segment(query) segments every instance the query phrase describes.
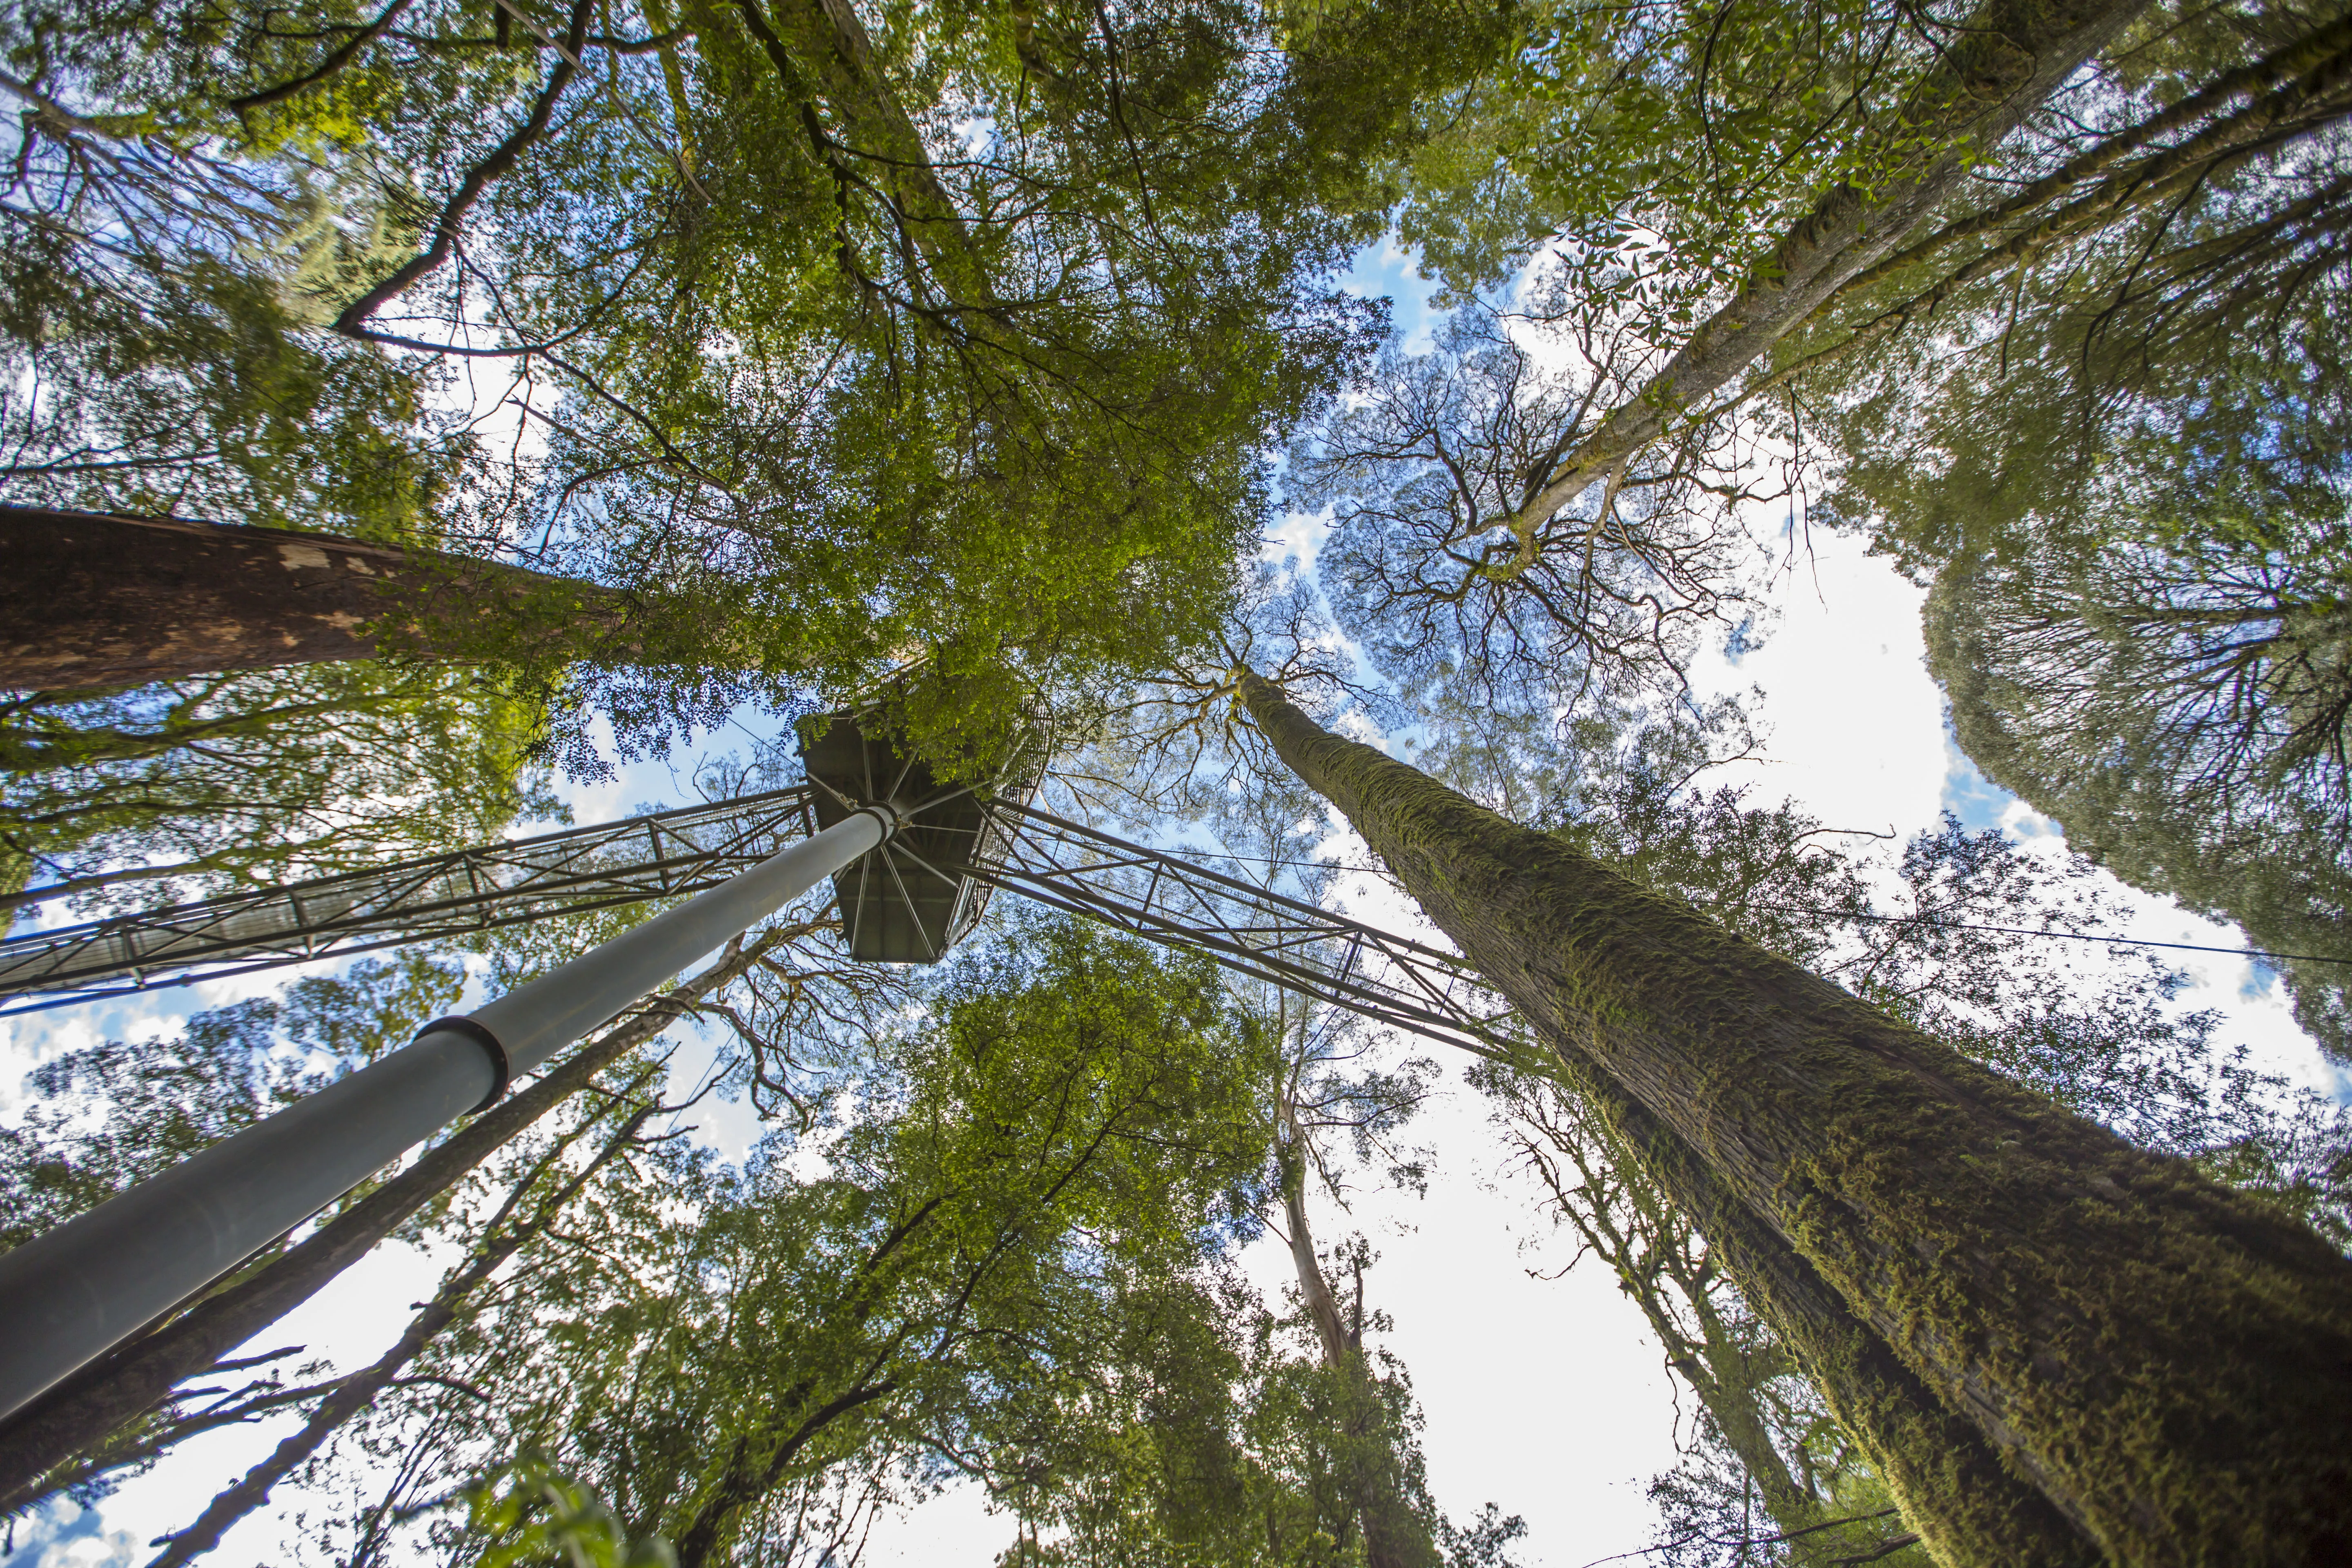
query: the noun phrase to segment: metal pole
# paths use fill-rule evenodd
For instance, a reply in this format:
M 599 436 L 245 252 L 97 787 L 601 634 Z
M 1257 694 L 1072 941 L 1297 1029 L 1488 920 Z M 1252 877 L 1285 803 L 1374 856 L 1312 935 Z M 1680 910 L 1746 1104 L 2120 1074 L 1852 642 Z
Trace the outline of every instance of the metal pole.
M 0 1418 L 4 1418 L 208 1285 L 452 1120 L 494 1102 L 511 1077 L 529 1071 L 655 989 L 665 980 L 888 838 L 898 823 L 887 807 L 869 807 L 465 1016 L 429 1024 L 413 1044 L 0 1257 Z

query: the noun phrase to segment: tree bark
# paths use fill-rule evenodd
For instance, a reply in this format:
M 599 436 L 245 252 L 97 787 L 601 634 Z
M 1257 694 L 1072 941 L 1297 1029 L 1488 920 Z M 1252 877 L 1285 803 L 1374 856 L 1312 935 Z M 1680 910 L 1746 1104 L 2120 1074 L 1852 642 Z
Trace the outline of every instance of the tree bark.
M 652 1039 L 696 1002 L 745 972 L 772 943 L 751 942 L 578 1052 L 562 1066 L 467 1122 L 412 1165 L 258 1270 L 103 1358 L 0 1426 L 0 1514 L 26 1506 L 44 1494 L 43 1481 L 61 1465 L 163 1402 L 179 1383 L 205 1373 L 229 1352 L 306 1300 L 481 1162 L 632 1050 Z
M 1766 1263 L 1796 1261 L 2062 1513 L 2122 1564 L 2322 1564 L 2352 1561 L 2352 1265 L 2306 1228 L 2012 1084 L 1820 979 L 1541 834 L 1511 824 L 1402 763 L 1319 729 L 1265 680 L 1244 671 L 1238 688 L 1251 715 L 1285 762 L 1341 810 L 1433 920 L 1557 1050 L 1620 1098 L 1628 1138 L 1661 1169 L 1687 1162 L 1719 1191 L 1669 1184 L 1720 1247 L 1727 1237 L 1778 1237 L 1768 1257 L 1727 1258 L 1759 1304 L 1804 1278 L 1779 1281 Z M 1867 1343 L 1814 1352 L 1861 1356 Z
M 1995 1447 L 1923 1382 L 1783 1237 L 1745 1208 L 1718 1176 L 1681 1141 L 1597 1070 L 1562 1047 L 1570 1085 L 1591 1102 L 1676 1207 L 1691 1216 L 1742 1292 L 1822 1394 L 1840 1425 L 1857 1442 L 1933 1557 L 1947 1568 L 2093 1568 L 2107 1556 L 2035 1488 L 2006 1467 Z
M 163 518 L 140 518 L 0 506 L 0 688 L 24 689 L 106 689 L 239 669 L 404 654 L 455 658 L 627 646 L 635 612 L 618 591 L 477 559 L 374 545 L 333 535 Z

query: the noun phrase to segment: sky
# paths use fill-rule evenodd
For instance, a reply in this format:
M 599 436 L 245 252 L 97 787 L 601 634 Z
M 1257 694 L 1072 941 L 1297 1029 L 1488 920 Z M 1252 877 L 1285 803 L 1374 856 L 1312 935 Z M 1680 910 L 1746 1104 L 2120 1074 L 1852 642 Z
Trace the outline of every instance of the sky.
M 1575 1568 L 1643 1546 L 1650 1536 L 1649 1479 L 1673 1467 L 1686 1415 L 1635 1310 L 1598 1265 L 1578 1267 L 1500 1159 L 1480 1098 L 1461 1083 L 1465 1058 L 1445 1064 L 1447 1087 L 1413 1128 L 1438 1153 L 1427 1196 L 1359 1192 L 1346 1215 L 1323 1198 L 1314 1218 L 1325 1243 L 1361 1229 L 1380 1255 L 1367 1294 L 1395 1321 L 1383 1343 L 1408 1366 L 1426 1422 L 1423 1436 L 1433 1494 L 1451 1515 L 1465 1521 L 1491 1500 L 1528 1524 L 1514 1556 L 1531 1568 Z M 2056 827 L 1984 780 L 1951 744 L 1939 694 L 1925 671 L 1917 590 L 1853 540 L 1816 532 L 1773 584 L 1767 639 L 1738 658 L 1712 654 L 1694 674 L 1702 690 L 1761 689 L 1762 753 L 1716 776 L 1749 785 L 1759 805 L 1787 796 L 1832 826 L 1909 837 L 1948 810 L 1971 827 L 1996 826 L 2039 853 L 2063 852 Z M 293 1428 L 288 1419 L 199 1437 L 88 1513 L 63 1504 L 26 1530 L 5 1568 L 116 1568 L 146 1561 L 148 1540 L 193 1518 L 207 1500 Z M 16 1114 L 22 1071 L 76 1045 L 164 1034 L 191 1011 L 274 990 L 291 976 L 281 971 L 0 1021 L 0 1119 Z M 371 1360 L 397 1335 L 440 1267 L 410 1248 L 387 1247 L 269 1331 L 269 1345 L 298 1343 L 348 1368 Z M 2345 1100 L 2352 1087 L 2294 1027 L 2280 988 L 2246 959 L 2229 954 L 2169 954 L 2193 981 L 2181 1005 L 2221 1010 L 2225 1042 L 2248 1046 L 2257 1063 Z M 967 1487 L 877 1526 L 865 1561 L 878 1567 L 986 1564 L 1012 1538 L 1013 1526 Z M 693 753 L 633 766 L 607 783 L 568 791 L 577 821 L 592 824 L 693 798 Z M 2231 948 L 2239 933 L 2100 878 L 2130 910 L 2129 935 Z M 1425 326 L 1427 289 L 1393 249 L 1365 258 L 1354 286 L 1392 297 L 1408 345 Z M 226 1568 L 284 1563 L 285 1520 L 267 1510 L 234 1530 L 213 1560 Z M 1402 898 L 1370 876 L 1346 881 L 1340 894 L 1356 918 L 1402 931 L 1426 931 Z M 1311 563 L 1324 524 L 1293 515 L 1268 532 L 1266 554 Z M 746 1107 L 710 1106 L 702 1134 L 730 1156 L 756 1134 Z M 1244 1259 L 1270 1298 L 1289 1277 L 1287 1258 L 1270 1237 Z M 1322 853 L 1360 863 L 1363 847 L 1335 829 Z M 743 749 L 752 734 L 722 731 L 696 750 Z M 680 1071 L 698 1071 L 705 1047 L 684 1052 Z

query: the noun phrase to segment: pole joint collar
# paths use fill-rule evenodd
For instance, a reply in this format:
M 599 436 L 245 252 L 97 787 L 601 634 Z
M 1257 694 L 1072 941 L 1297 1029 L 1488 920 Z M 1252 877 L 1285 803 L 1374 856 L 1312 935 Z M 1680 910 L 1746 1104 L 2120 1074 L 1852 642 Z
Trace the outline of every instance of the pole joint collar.
M 507 1049 L 493 1032 L 472 1017 L 465 1016 L 450 1016 L 435 1020 L 423 1027 L 415 1037 L 419 1040 L 436 1032 L 453 1033 L 467 1038 L 481 1047 L 489 1058 L 493 1074 L 493 1084 L 486 1097 L 465 1114 L 479 1114 L 501 1099 L 509 1088 L 512 1074 L 512 1064 Z

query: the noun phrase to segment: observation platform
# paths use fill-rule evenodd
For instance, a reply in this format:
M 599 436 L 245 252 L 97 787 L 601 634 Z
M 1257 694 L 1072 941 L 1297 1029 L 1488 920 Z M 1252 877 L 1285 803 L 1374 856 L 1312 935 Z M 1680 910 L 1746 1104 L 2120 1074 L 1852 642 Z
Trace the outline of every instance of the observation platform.
M 798 725 L 802 761 L 812 785 L 817 827 L 830 827 L 863 805 L 887 805 L 902 824 L 890 840 L 834 876 L 847 950 L 859 962 L 928 964 L 939 962 L 982 917 L 992 889 L 961 869 L 989 865 L 1003 856 L 1002 832 L 988 808 L 997 801 L 1025 807 L 1037 788 L 1045 763 L 1042 746 L 1026 746 L 1009 773 L 990 783 L 941 784 L 928 763 L 901 750 L 884 726 L 878 707 L 807 717 Z

